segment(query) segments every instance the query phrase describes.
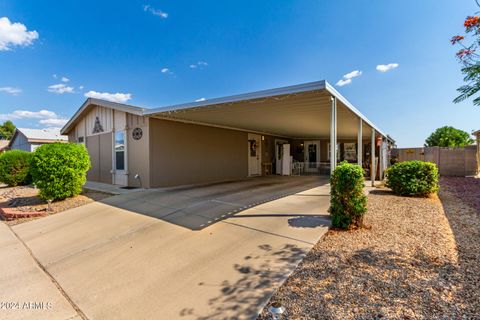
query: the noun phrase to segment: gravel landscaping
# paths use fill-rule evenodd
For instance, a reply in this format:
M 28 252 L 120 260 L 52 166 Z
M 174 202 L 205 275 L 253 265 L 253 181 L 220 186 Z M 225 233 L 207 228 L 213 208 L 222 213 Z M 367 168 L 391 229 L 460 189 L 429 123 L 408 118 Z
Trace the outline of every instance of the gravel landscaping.
M 331 231 L 316 245 L 281 288 L 275 293 L 269 303 L 280 302 L 287 308 L 289 319 L 480 319 L 480 180 L 473 178 L 442 178 L 439 195 L 428 198 L 411 198 L 395 196 L 387 189 L 381 188 L 371 191 L 368 197 L 368 211 L 364 221 L 370 228 L 349 231 Z M 265 309 L 259 319 L 270 319 Z
M 88 190 L 84 190 L 80 195 L 51 203 L 51 211 L 47 211 L 48 204 L 39 198 L 37 196 L 39 191 L 33 187 L 29 186 L 8 187 L 4 186 L 0 188 L 0 204 L 6 204 L 10 207 L 22 212 L 41 212 L 47 215 L 53 214 L 86 204 L 95 201 L 101 200 L 111 196 L 112 195 L 106 193 Z M 7 224 L 12 225 L 38 218 L 39 217 L 31 218 L 23 218 L 10 221 L 6 221 Z

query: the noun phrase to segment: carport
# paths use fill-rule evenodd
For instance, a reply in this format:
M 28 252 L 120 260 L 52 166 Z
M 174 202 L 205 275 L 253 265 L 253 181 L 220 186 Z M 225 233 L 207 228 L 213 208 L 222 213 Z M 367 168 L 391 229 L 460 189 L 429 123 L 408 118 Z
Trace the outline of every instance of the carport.
M 394 141 L 369 120 L 330 85 L 325 80 L 309 83 L 201 101 L 147 110 L 143 114 L 148 117 L 197 125 L 249 132 L 249 138 L 255 134 L 263 140 L 266 135 L 273 137 L 277 140 L 286 139 L 299 150 L 303 150 L 304 158 L 298 161 L 304 160 L 302 172 L 312 167 L 312 163 L 319 162 L 320 141 L 328 141 L 328 162 L 323 163 L 329 172 L 333 171 L 338 163 L 344 159 L 357 163 L 365 168 L 373 184 L 374 180 L 382 177 L 383 171 L 388 165 L 388 151 Z M 350 140 L 351 149 L 339 151 L 340 140 Z

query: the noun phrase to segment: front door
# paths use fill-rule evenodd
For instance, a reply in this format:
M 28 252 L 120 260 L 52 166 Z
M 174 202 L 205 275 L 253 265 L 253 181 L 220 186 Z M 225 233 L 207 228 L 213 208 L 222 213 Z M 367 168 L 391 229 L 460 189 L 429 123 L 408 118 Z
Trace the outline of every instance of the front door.
M 305 171 L 308 172 L 318 172 L 318 170 L 320 163 L 320 141 L 305 141 L 304 146 Z
M 257 134 L 253 134 L 249 133 L 248 136 L 248 170 L 249 176 L 254 176 L 261 175 L 261 136 Z
M 282 175 L 282 169 L 283 151 L 283 146 L 284 144 L 288 144 L 288 141 L 285 140 L 275 139 L 275 173 L 279 175 Z
M 126 134 L 126 130 L 114 131 L 113 163 L 114 173 L 114 184 L 126 186 L 128 184 L 127 167 L 128 163 L 127 162 L 127 153 Z

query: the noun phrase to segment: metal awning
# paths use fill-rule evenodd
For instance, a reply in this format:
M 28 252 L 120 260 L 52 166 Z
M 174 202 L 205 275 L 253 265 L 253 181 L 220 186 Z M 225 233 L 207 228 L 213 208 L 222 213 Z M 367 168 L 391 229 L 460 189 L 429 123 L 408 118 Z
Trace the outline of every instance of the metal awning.
M 371 128 L 375 129 L 377 134 L 387 138 L 387 135 L 370 121 L 332 87 L 325 81 L 319 81 L 304 84 L 237 95 L 147 110 L 142 113 L 146 116 L 169 120 L 241 130 L 292 138 L 328 138 L 330 134 L 331 104 L 331 97 L 337 97 L 337 139 L 348 138 L 357 138 L 359 118 L 363 119 L 363 138 L 368 139 L 371 135 Z

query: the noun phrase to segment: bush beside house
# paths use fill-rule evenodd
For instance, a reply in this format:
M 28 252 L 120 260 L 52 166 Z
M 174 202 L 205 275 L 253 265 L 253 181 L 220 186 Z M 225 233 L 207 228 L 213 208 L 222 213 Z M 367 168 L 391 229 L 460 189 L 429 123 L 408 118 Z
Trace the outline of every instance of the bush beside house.
M 415 161 L 408 161 L 397 163 L 386 170 L 386 186 L 392 189 L 395 194 L 405 196 L 427 196 L 430 194 L 435 193 L 438 189 L 438 167 L 433 163 L 414 160 Z
M 39 196 L 45 200 L 59 200 L 80 194 L 86 181 L 86 173 L 90 167 L 90 159 L 87 151 L 84 145 L 80 144 L 65 143 L 44 144 L 35 150 L 31 163 L 31 173 L 34 183 L 40 190 Z
M 364 173 L 362 168 L 355 164 L 350 164 L 346 162 L 341 162 L 336 168 L 330 178 L 331 190 L 331 196 L 329 212 L 331 214 L 332 226 L 336 228 L 348 229 L 355 227 L 361 227 L 363 223 L 363 217 L 367 209 L 367 198 L 363 191 L 364 183 Z
M 32 154 L 28 152 L 20 150 L 12 150 L 0 154 L 0 182 L 5 184 L 9 186 L 13 186 L 29 184 L 31 181 L 29 172 L 30 166 L 30 162 Z

